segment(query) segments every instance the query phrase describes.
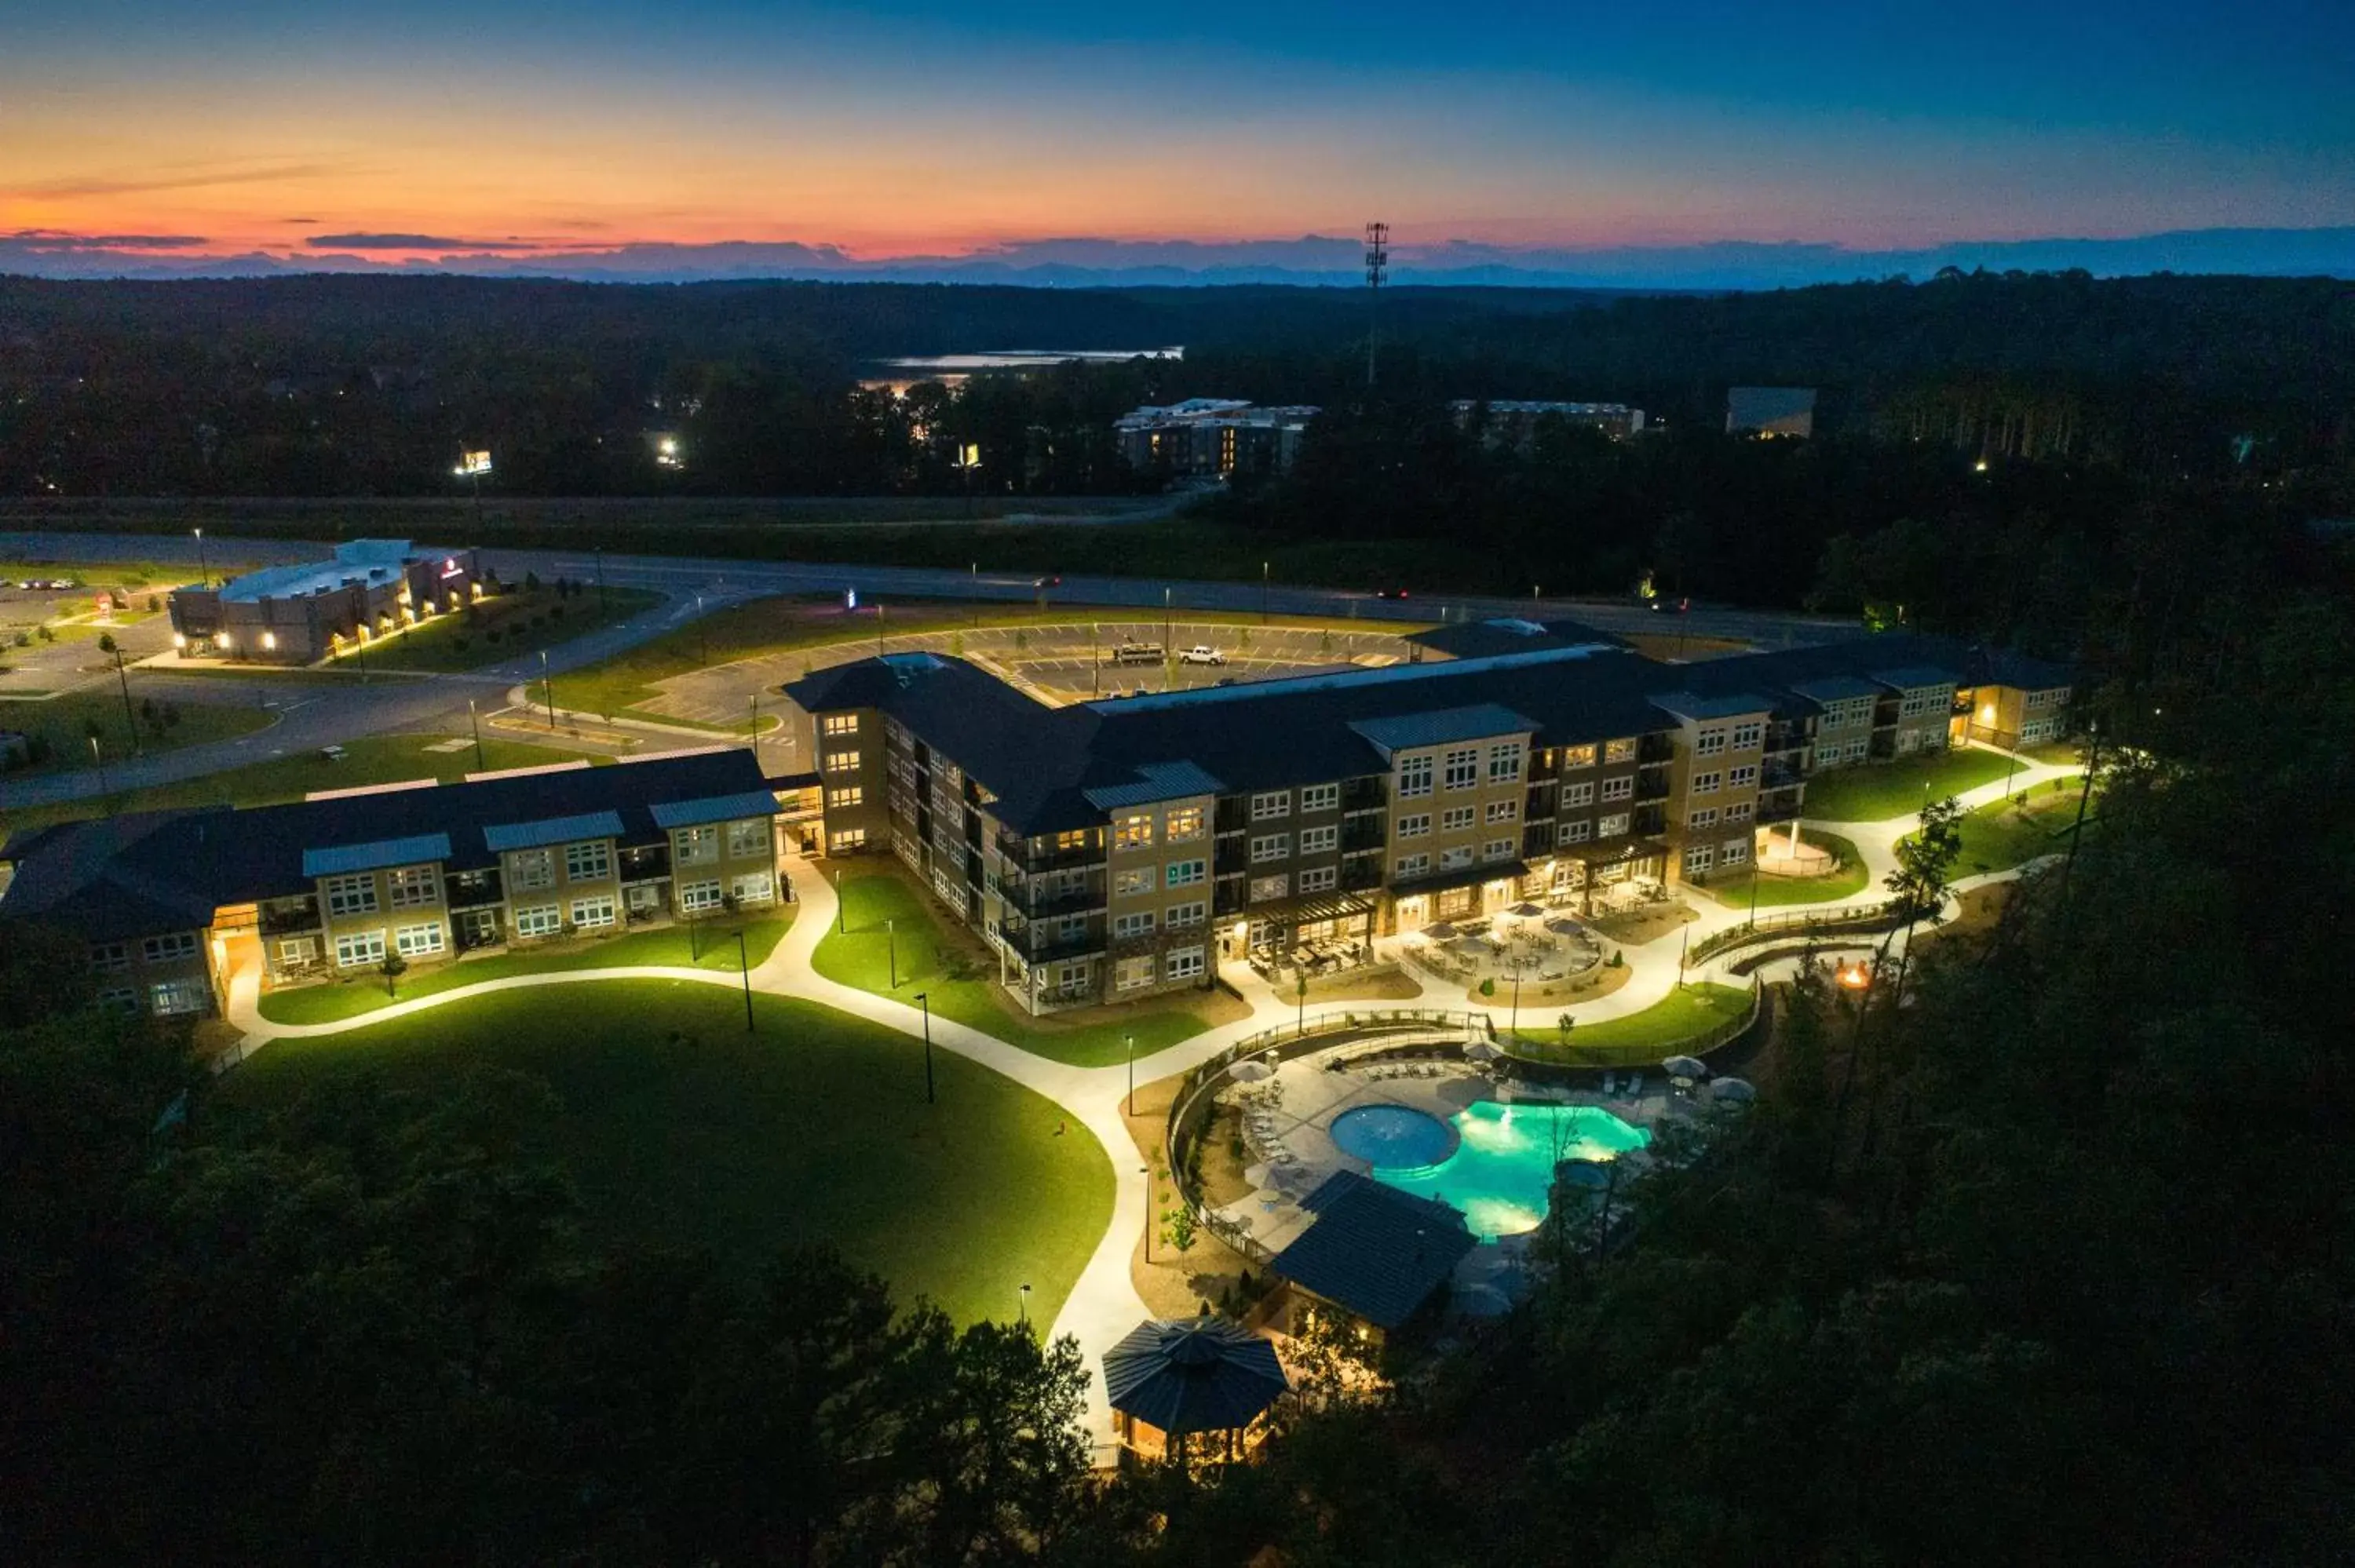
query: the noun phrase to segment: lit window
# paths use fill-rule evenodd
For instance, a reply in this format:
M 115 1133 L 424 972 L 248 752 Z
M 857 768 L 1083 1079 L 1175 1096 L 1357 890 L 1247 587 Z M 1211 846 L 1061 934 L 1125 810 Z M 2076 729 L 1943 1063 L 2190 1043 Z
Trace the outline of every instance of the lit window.
M 1451 749 L 1445 754 L 1443 772 L 1444 787 L 1450 790 L 1471 788 L 1478 781 L 1478 752 L 1476 747 Z
M 766 818 L 738 819 L 728 824 L 728 854 L 730 858 L 741 859 L 769 856 L 774 848 L 772 822 Z
M 860 806 L 863 802 L 863 788 L 858 785 L 828 789 L 826 793 L 826 804 L 828 809 L 839 809 Z
M 1197 885 L 1203 882 L 1207 874 L 1207 862 L 1199 859 L 1168 863 L 1166 868 L 1165 885 L 1170 888 Z
M 1299 795 L 1299 809 L 1304 814 L 1336 810 L 1339 803 L 1339 786 L 1337 782 L 1302 787 Z
M 394 945 L 397 951 L 404 957 L 418 957 L 437 954 L 445 949 L 444 929 L 439 921 L 400 927 L 394 933 Z
M 390 904 L 395 908 L 414 907 L 437 902 L 441 895 L 439 869 L 430 864 L 395 869 L 386 874 Z
M 1150 865 L 1119 871 L 1114 880 L 1114 893 L 1124 897 L 1142 895 L 1155 891 L 1157 867 Z
M 332 916 L 373 913 L 378 908 L 376 881 L 371 873 L 329 877 L 325 882 L 328 913 Z
M 1124 851 L 1151 846 L 1154 841 L 1155 819 L 1151 813 L 1136 812 L 1124 815 L 1114 824 L 1114 849 Z
M 1566 771 L 1593 767 L 1597 757 L 1597 747 L 1591 744 L 1562 747 L 1561 767 Z
M 828 738 L 852 736 L 858 734 L 859 726 L 858 715 L 855 714 L 830 714 L 824 716 L 822 722 L 822 732 Z
M 834 853 L 845 853 L 863 848 L 867 842 L 867 831 L 862 828 L 836 830 L 829 832 L 829 848 Z
M 846 772 L 856 771 L 860 768 L 861 753 L 856 750 L 844 750 L 826 753 L 824 760 L 824 767 L 827 772 Z
M 562 923 L 560 906 L 552 904 L 517 909 L 514 918 L 517 933 L 523 937 L 538 937 L 553 935 L 560 931 Z
M 607 842 L 600 840 L 577 842 L 567 845 L 564 852 L 568 881 L 602 880 L 610 876 L 612 869 L 611 849 Z
M 1200 838 L 1204 828 L 1204 813 L 1199 806 L 1170 810 L 1166 816 L 1166 842 L 1172 843 L 1189 842 Z
M 384 932 L 373 931 L 339 934 L 336 939 L 336 961 L 338 966 L 346 968 L 381 963 L 386 951 Z
M 1248 885 L 1247 897 L 1248 902 L 1259 902 L 1284 897 L 1290 890 L 1290 879 L 1287 874 L 1277 874 L 1251 879 Z
M 576 927 L 595 928 L 613 925 L 616 918 L 616 901 L 611 895 L 574 900 L 571 906 L 571 921 Z
M 720 884 L 716 878 L 680 885 L 678 891 L 678 901 L 681 911 L 688 913 L 702 913 L 720 908 L 724 902 Z

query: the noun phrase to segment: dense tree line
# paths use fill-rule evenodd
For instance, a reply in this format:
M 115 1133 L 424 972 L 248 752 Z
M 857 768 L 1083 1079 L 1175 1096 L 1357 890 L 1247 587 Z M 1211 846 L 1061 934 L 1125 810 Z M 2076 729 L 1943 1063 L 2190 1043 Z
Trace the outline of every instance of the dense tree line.
M 978 482 L 996 493 L 1115 492 L 1158 481 L 1119 465 L 1102 427 L 1135 403 L 1208 394 L 1314 405 L 1381 424 L 1385 407 L 1435 412 L 1457 397 L 1627 401 L 1678 431 L 1717 428 L 1730 383 L 1818 387 L 1824 435 L 2102 465 L 2153 476 L 2343 465 L 2355 449 L 2355 302 L 2333 281 L 2164 277 L 2106 281 L 2074 275 L 1954 277 L 1718 297 L 1447 288 L 1394 290 L 1381 301 L 1380 403 L 1363 382 L 1367 302 L 1357 291 L 1265 287 L 1058 291 L 932 285 L 765 283 L 631 286 L 433 278 L 310 278 L 164 283 L 0 281 L 0 494 L 387 495 L 445 493 L 460 450 L 492 450 L 497 491 L 536 495 L 953 493 L 971 480 L 948 461 L 966 443 L 984 449 Z M 977 380 L 963 397 L 932 391 L 904 403 L 858 387 L 886 356 L 1000 348 L 1147 349 L 1171 345 L 1186 358 Z M 684 467 L 657 462 L 655 436 L 682 440 Z

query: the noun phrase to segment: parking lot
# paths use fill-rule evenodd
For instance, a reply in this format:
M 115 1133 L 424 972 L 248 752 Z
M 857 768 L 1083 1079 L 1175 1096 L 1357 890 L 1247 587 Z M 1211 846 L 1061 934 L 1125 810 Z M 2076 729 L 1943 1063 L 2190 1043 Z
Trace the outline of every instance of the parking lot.
M 1412 660 L 1419 651 L 1391 630 L 1164 620 L 1155 618 L 1076 621 L 1044 627 L 988 628 L 888 638 L 888 652 L 926 651 L 963 657 L 1050 705 L 1060 705 L 1113 696 L 1281 678 L 1355 668 L 1379 668 Z M 695 722 L 732 726 L 746 724 L 756 694 L 765 713 L 788 705 L 777 688 L 810 671 L 872 656 L 878 644 L 861 641 L 765 656 L 671 679 L 650 710 Z M 1222 663 L 1181 662 L 1178 655 L 1199 644 L 1217 650 Z M 1161 652 L 1125 662 L 1117 658 L 1123 645 L 1151 645 Z

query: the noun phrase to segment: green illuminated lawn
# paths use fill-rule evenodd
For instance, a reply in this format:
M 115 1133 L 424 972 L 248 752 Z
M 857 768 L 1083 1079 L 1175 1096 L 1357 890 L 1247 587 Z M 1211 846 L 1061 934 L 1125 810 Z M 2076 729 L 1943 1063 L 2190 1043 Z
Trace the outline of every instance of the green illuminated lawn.
M 1560 1031 L 1523 1029 L 1512 1037 L 1515 1054 L 1540 1061 L 1596 1067 L 1655 1065 L 1666 1056 L 1679 1054 L 1708 1031 L 1742 1017 L 1750 1007 L 1751 992 L 1747 988 L 1695 982 L 1676 991 L 1653 1006 L 1636 1013 L 1598 1022 L 1576 1024 L 1566 1042 Z
M 152 720 L 142 705 L 149 700 L 141 673 L 133 669 L 129 677 L 131 712 L 127 715 L 122 690 L 114 682 L 38 701 L 0 699 L 0 726 L 47 736 L 51 749 L 50 761 L 36 772 L 91 767 L 90 726 L 98 726 L 101 760 L 109 765 L 138 756 L 244 736 L 273 723 L 277 714 L 251 705 L 201 704 L 174 699 L 169 707 L 158 701 Z M 169 713 L 176 713 L 176 722 L 164 722 Z
M 564 642 L 627 619 L 662 601 L 664 596 L 649 590 L 610 588 L 602 597 L 592 583 L 581 591 L 560 600 L 551 588 L 496 596 L 483 601 L 471 620 L 462 614 L 445 614 L 368 647 L 364 653 L 337 661 L 338 667 L 362 662 L 372 670 L 453 672 L 509 660 Z
M 1960 748 L 1883 763 L 1863 763 L 1810 776 L 1804 796 L 1804 812 L 1808 821 L 1877 821 L 1915 814 L 1928 800 L 1941 799 L 2002 779 L 2012 766 L 2009 758 L 1984 749 Z
M 1803 828 L 1802 842 L 1832 850 L 1840 859 L 1839 869 L 1826 876 L 1800 878 L 1756 875 L 1752 870 L 1736 874 L 1716 874 L 1701 890 L 1724 906 L 1745 912 L 1752 906 L 1754 890 L 1756 906 L 1760 909 L 1842 900 L 1866 889 L 1870 875 L 1856 845 L 1846 838 Z M 1777 834 L 1787 838 L 1787 826 Z
M 847 874 L 843 886 L 843 931 L 831 932 L 817 945 L 812 966 L 826 979 L 911 1003 L 916 992 L 926 992 L 932 1012 L 1053 1060 L 1079 1066 L 1108 1066 L 1126 1060 L 1126 1038 L 1133 1035 L 1139 1061 L 1220 1022 L 1208 1001 L 1164 1002 L 1120 1008 L 1112 1018 L 1058 1027 L 1052 1020 L 1028 1020 L 997 999 L 995 973 L 959 945 L 944 946 L 935 915 L 908 882 L 880 869 Z M 893 988 L 891 957 L 896 941 L 898 986 Z M 887 936 L 885 920 L 893 921 L 897 932 Z
M 305 1092 L 377 1074 L 382 1087 L 453 1093 L 458 1068 L 477 1062 L 533 1074 L 548 1082 L 560 1106 L 549 1136 L 576 1185 L 591 1224 L 618 1237 L 705 1247 L 749 1268 L 792 1246 L 827 1245 L 890 1279 L 903 1298 L 927 1295 L 961 1321 L 1016 1315 L 1022 1284 L 1032 1285 L 1031 1316 L 1051 1321 L 1111 1217 L 1113 1179 L 1104 1152 L 1043 1098 L 947 1052 L 935 1053 L 938 1104 L 924 1104 L 922 1051 L 918 1042 L 808 1003 L 757 998 L 758 1034 L 744 1033 L 741 998 L 729 989 L 684 981 L 590 981 L 476 999 L 339 1035 L 277 1042 L 221 1080 L 222 1113 L 288 1104 Z
M 2053 779 L 1970 812 L 1962 821 L 1962 848 L 1955 870 L 1959 876 L 2009 869 L 2041 856 L 2066 853 L 2076 817 L 2082 783 L 2080 779 Z M 2017 802 L 2024 796 L 2027 803 L 2024 809 Z
M 330 763 L 310 749 L 173 784 L 51 805 L 0 812 L 0 826 L 13 829 L 119 812 L 219 804 L 249 806 L 299 800 L 308 792 L 432 778 L 450 782 L 478 767 L 473 745 L 447 752 L 425 749 L 455 737 L 402 732 L 345 742 L 343 759 Z M 481 766 L 495 769 L 572 760 L 580 752 L 485 737 Z M 267 738 L 254 742 L 256 751 L 265 747 Z
M 359 1017 L 391 1004 L 509 976 L 641 965 L 693 968 L 728 975 L 739 972 L 740 952 L 735 938 L 741 930 L 746 938 L 742 956 L 755 968 L 764 961 L 792 924 L 794 911 L 709 919 L 693 929 L 684 925 L 622 934 L 551 950 L 531 948 L 421 969 L 400 978 L 390 995 L 381 974 L 368 969 L 348 980 L 273 991 L 261 998 L 259 1010 L 264 1018 L 281 1023 L 311 1024 Z

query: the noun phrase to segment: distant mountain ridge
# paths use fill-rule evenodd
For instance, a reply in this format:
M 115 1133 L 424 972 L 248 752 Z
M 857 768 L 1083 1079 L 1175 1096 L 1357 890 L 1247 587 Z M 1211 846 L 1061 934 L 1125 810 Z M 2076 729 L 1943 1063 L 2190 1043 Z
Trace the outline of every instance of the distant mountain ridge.
M 332 235 L 301 253 L 196 256 L 171 253 L 202 242 L 197 237 L 80 236 L 49 230 L 0 236 L 0 272 L 59 279 L 240 278 L 305 273 L 414 274 L 657 283 L 760 279 L 991 284 L 1060 288 L 1263 284 L 1348 287 L 1363 283 L 1358 239 L 1316 235 L 1284 240 L 1217 241 L 1068 238 L 1015 243 L 975 253 L 862 260 L 833 246 L 795 242 L 630 243 L 606 248 L 515 248 L 420 258 L 385 242 L 429 236 Z M 1830 243 L 1728 241 L 1658 247 L 1510 248 L 1464 240 L 1394 247 L 1394 284 L 1631 290 L 1757 290 L 1965 270 L 2087 271 L 2102 277 L 2164 272 L 2355 279 L 2355 227 L 2311 228 L 2205 228 L 2122 238 L 1966 241 L 1908 249 L 1855 249 Z

